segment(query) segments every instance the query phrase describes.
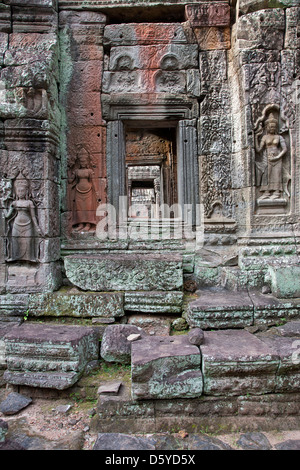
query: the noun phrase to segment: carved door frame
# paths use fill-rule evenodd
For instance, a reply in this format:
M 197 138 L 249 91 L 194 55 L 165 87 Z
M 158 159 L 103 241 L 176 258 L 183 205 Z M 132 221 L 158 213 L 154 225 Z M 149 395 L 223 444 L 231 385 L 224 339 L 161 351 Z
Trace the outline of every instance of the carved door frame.
M 154 114 L 149 110 L 147 116 L 151 120 L 153 127 L 163 127 L 166 123 L 166 116 L 169 118 L 168 123 L 168 127 L 176 127 L 177 153 L 178 166 L 177 170 L 178 204 L 182 207 L 183 221 L 194 226 L 196 225 L 197 204 L 199 204 L 199 179 L 196 119 L 185 119 L 185 115 L 173 116 L 171 121 L 170 114 L 162 115 L 160 113 Z M 125 125 L 133 119 L 135 122 L 135 127 L 144 127 L 145 120 L 138 120 L 135 112 L 131 116 L 127 114 L 125 119 L 120 119 L 112 120 L 107 123 L 107 187 L 108 203 L 114 206 L 116 211 L 117 221 L 119 216 L 119 196 L 127 196 L 126 179 L 125 144 Z

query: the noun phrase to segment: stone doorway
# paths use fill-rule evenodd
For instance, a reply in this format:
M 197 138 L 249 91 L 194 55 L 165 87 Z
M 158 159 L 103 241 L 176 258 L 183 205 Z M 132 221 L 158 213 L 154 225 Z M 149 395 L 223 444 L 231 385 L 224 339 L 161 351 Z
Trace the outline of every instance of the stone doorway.
M 125 153 L 126 175 L 126 182 L 128 201 L 128 213 L 129 217 L 136 217 L 156 219 L 163 218 L 167 215 L 171 218 L 177 217 L 175 205 L 178 203 L 177 190 L 177 165 L 176 132 L 176 128 L 137 128 L 127 127 L 125 131 Z M 165 207 L 174 209 L 166 214 L 164 210 Z
M 108 203 L 114 207 L 118 222 L 120 213 L 120 197 L 124 196 L 127 201 L 127 209 L 134 198 L 137 203 L 143 201 L 147 204 L 156 206 L 152 212 L 152 218 L 171 219 L 180 218 L 185 223 L 194 226 L 196 221 L 196 214 L 199 194 L 198 183 L 197 133 L 195 120 L 191 119 L 166 120 L 158 119 L 146 109 L 150 115 L 148 120 L 137 120 L 135 113 L 125 120 L 114 120 L 107 123 L 107 169 L 108 191 Z M 163 213 L 157 214 L 158 207 L 163 207 Z M 171 118 L 169 114 L 163 116 Z

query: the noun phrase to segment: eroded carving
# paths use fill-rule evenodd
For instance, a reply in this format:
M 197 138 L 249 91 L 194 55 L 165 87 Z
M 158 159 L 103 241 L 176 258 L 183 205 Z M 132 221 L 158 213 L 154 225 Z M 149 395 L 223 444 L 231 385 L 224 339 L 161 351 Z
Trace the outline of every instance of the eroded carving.
M 12 191 L 11 196 L 7 196 L 8 206 L 4 211 L 5 218 L 7 219 L 7 262 L 20 261 L 38 262 L 36 237 L 43 235 L 38 224 L 35 212 L 35 205 L 31 196 L 29 180 L 20 172 L 11 186 Z
M 93 181 L 94 173 L 91 168 L 89 154 L 84 148 L 81 148 L 78 153 L 74 167 L 70 172 L 69 183 L 71 187 L 72 217 L 72 226 L 75 231 L 85 231 L 95 230 L 96 220 L 97 199 L 97 195 Z
M 276 108 L 272 108 L 266 116 L 258 121 L 255 133 L 255 148 L 259 157 L 256 161 L 256 183 L 261 193 L 259 200 L 267 199 L 274 200 L 280 199 L 284 196 L 289 198 L 288 184 L 290 177 L 288 170 L 284 165 L 284 159 L 287 154 L 287 144 L 284 137 L 279 132 L 279 119 L 278 110 L 276 113 Z

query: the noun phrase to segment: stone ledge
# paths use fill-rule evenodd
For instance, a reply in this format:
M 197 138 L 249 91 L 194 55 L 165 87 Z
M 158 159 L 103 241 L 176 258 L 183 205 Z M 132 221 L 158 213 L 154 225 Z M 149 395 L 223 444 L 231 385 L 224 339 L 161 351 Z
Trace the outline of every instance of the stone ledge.
M 212 331 L 206 332 L 204 342 L 201 346 L 202 358 L 202 370 L 204 378 L 204 388 L 203 393 L 207 395 L 225 395 L 262 394 L 275 392 L 276 384 L 276 375 L 280 361 L 277 351 L 270 347 L 253 335 L 244 330 L 225 330 L 223 331 Z

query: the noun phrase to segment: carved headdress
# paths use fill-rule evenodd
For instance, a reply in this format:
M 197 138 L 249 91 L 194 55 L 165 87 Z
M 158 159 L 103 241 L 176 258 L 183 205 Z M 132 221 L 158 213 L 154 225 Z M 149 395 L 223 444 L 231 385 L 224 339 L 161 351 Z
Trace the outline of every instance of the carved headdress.
M 29 193 L 29 182 L 25 176 L 23 175 L 21 171 L 20 171 L 14 182 L 14 193 L 16 194 L 17 189 L 25 189 L 26 191 L 26 197 L 28 197 Z
M 278 125 L 278 119 L 276 119 L 273 113 L 270 113 L 268 117 L 265 122 L 266 122 L 266 125 L 268 125 L 272 123 Z

